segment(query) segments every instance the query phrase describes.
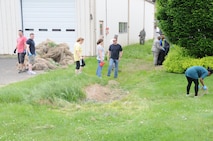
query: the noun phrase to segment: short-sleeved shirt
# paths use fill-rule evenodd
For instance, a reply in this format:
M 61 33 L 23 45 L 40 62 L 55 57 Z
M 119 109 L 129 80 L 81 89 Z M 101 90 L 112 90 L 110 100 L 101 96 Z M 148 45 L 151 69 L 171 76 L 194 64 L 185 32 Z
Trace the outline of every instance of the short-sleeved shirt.
M 202 78 L 203 79 L 208 76 L 208 70 L 206 68 L 199 66 L 195 66 L 188 68 L 185 73 L 186 76 L 191 78 L 196 79 Z
M 22 36 L 23 37 L 19 37 L 17 40 L 17 52 L 19 53 L 23 53 L 25 50 L 25 46 L 27 39 L 26 37 Z
M 98 60 L 103 61 L 105 56 L 105 51 L 103 46 L 99 45 L 97 47 L 97 60 Z M 99 52 L 101 51 L 101 57 L 99 53 Z M 101 59 L 102 57 L 102 60 Z
M 119 59 L 119 54 L 122 50 L 122 48 L 120 44 L 115 44 L 117 45 L 113 44 L 111 46 L 110 44 L 109 50 L 111 53 L 111 57 L 109 58 L 115 59 Z
M 34 40 L 30 39 L 28 39 L 27 42 L 28 46 L 29 44 L 30 53 L 34 55 L 35 55 L 35 44 Z
M 74 61 L 80 61 L 80 57 L 82 56 L 82 49 L 80 44 L 79 43 L 75 43 L 74 48 Z M 79 52 L 80 56 L 79 56 L 77 52 Z

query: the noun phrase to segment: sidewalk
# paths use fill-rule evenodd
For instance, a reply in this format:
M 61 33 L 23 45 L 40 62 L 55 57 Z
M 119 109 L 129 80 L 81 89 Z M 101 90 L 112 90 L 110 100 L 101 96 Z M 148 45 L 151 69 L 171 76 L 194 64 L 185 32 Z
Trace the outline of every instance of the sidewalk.
M 21 73 L 19 74 L 16 68 L 17 59 L 16 56 L 0 56 L 0 87 L 8 84 L 20 81 L 25 80 L 31 77 L 36 76 L 34 75 L 29 75 L 26 71 L 25 73 Z

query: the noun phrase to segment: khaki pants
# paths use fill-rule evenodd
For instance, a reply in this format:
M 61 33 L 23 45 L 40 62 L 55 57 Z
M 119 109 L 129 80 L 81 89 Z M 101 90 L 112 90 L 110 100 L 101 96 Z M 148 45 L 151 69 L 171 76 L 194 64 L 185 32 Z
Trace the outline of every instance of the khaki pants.
M 156 65 L 157 65 L 158 58 L 159 54 L 159 52 L 153 52 L 154 62 L 153 60 L 155 66 Z

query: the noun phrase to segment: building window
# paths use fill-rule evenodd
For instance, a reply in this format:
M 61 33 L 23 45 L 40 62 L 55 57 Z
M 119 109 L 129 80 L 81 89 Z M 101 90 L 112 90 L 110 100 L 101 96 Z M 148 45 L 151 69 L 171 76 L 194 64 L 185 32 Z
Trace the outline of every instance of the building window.
M 127 22 L 119 22 L 119 33 L 127 33 L 128 29 L 127 31 Z

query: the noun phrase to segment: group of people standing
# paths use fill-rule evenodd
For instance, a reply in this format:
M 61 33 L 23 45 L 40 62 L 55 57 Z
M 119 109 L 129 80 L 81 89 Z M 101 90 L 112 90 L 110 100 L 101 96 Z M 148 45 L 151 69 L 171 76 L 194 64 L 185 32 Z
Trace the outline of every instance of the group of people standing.
M 18 73 L 27 72 L 29 73 L 27 74 L 36 74 L 36 72 L 32 71 L 32 66 L 35 62 L 35 58 L 36 54 L 35 50 L 34 33 L 32 33 L 30 34 L 30 38 L 28 39 L 25 37 L 22 30 L 19 30 L 18 33 L 19 34 L 19 38 L 17 40 L 17 44 L 15 49 L 14 52 L 15 54 L 17 51 L 18 61 Z M 28 68 L 25 64 L 25 58 L 26 54 L 28 57 Z
M 36 51 L 35 50 L 34 33 L 31 33 L 29 39 L 27 39 L 24 35 L 22 30 L 18 30 L 19 37 L 17 40 L 17 44 L 15 49 L 14 52 L 15 54 L 17 51 L 18 61 L 18 73 L 24 72 L 28 71 L 28 74 L 36 74 L 36 72 L 32 71 L 32 66 L 35 62 Z M 199 79 L 202 85 L 202 89 L 206 90 L 207 88 L 203 81 L 205 77 L 210 76 L 213 72 L 213 70 L 210 68 L 207 69 L 201 66 L 195 66 L 188 68 L 185 73 L 186 78 L 188 83 L 186 88 L 188 97 L 190 90 L 190 88 L 193 81 L 195 85 L 194 89 L 195 91 L 195 96 L 198 96 L 199 83 Z M 109 64 L 107 76 L 110 77 L 111 73 L 111 72 L 114 68 L 114 78 L 118 78 L 118 70 L 119 62 L 122 56 L 123 52 L 122 45 L 118 44 L 117 40 L 118 36 L 116 34 L 113 39 L 111 41 L 108 51 Z M 162 35 L 157 37 L 157 40 L 155 40 L 153 46 L 152 45 L 152 50 L 154 58 L 154 65 L 162 65 L 162 61 L 163 61 L 165 56 L 168 54 L 170 46 L 166 39 Z M 75 74 L 79 74 L 82 72 L 84 65 L 85 67 L 84 57 L 82 54 L 82 45 L 84 41 L 84 38 L 79 37 L 81 38 L 78 38 L 74 46 L 74 60 L 76 64 Z M 97 67 L 96 74 L 100 79 L 102 76 L 102 70 L 105 63 L 104 64 L 105 56 L 104 41 L 102 38 L 97 41 Z M 25 62 L 25 58 L 26 54 L 28 57 L 28 68 L 26 67 Z
M 161 35 L 159 36 L 158 36 L 156 40 L 154 42 L 151 50 L 153 53 L 154 60 L 154 64 L 155 66 L 159 65 L 163 65 L 162 64 L 165 59 L 165 57 L 168 53 L 170 48 L 170 45 L 164 36 L 165 35 Z
M 112 42 L 110 46 L 109 47 L 108 52 L 109 64 L 107 76 L 110 77 L 112 69 L 114 69 L 114 78 L 117 78 L 118 76 L 118 70 L 119 62 L 122 56 L 123 52 L 122 47 L 121 45 L 117 43 L 117 36 L 115 36 L 112 40 Z M 81 73 L 83 68 L 85 65 L 84 58 L 82 54 L 82 49 L 81 45 L 83 44 L 84 39 L 82 38 L 78 38 L 77 41 L 74 46 L 74 60 L 76 64 L 76 66 L 75 73 L 77 74 Z M 105 63 L 104 61 L 106 52 L 105 54 L 104 44 L 104 40 L 102 38 L 97 41 L 97 55 L 96 60 L 97 58 L 97 67 L 96 74 L 100 79 L 102 76 L 102 70 Z

